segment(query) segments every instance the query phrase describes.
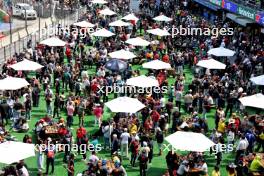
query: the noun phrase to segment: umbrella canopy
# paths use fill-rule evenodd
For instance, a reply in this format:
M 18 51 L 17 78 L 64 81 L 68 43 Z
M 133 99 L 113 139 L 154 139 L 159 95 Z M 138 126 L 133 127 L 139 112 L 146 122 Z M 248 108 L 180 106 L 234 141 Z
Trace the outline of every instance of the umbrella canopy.
M 158 21 L 162 21 L 167 22 L 172 21 L 172 19 L 164 15 L 159 15 L 161 16 L 156 16 L 158 17 L 153 18 L 153 20 Z
M 93 28 L 95 25 L 89 22 L 85 21 L 80 21 L 82 22 L 77 22 L 72 25 L 80 27 L 85 28 Z
M 26 80 L 22 78 L 8 77 L 7 78 L 0 80 L 0 90 L 16 90 L 20 89 L 29 85 L 29 84 Z
M 250 78 L 250 82 L 251 80 L 254 84 L 259 85 L 264 85 L 264 75 L 260 75 L 262 76 L 258 76 L 256 77 Z
M 25 59 L 22 61 L 17 63 L 10 66 L 12 68 L 15 70 L 20 71 L 35 71 L 41 69 L 43 66 L 39 64 L 36 62 L 31 61 L 26 59 Z
M 171 67 L 172 66 L 168 63 L 158 60 L 154 60 L 149 62 L 143 64 L 143 66 L 142 64 L 143 68 L 158 70 L 163 69 L 170 69 Z
M 154 35 L 161 36 L 162 37 L 163 36 L 167 36 L 171 35 L 168 31 L 164 29 L 156 28 L 157 29 L 153 29 L 147 30 L 147 32 Z
M 61 46 L 65 46 L 66 44 L 66 42 L 65 42 L 60 39 L 56 37 L 52 37 L 50 38 L 49 38 L 40 42 L 40 44 L 45 45 L 52 47 Z
M 209 69 L 225 69 L 226 67 L 226 65 L 216 60 L 212 59 L 207 59 L 209 60 L 200 60 L 197 64 L 197 66 L 203 67 Z
M 108 2 L 104 0 L 92 0 L 91 2 L 94 4 L 107 4 Z
M 140 19 L 138 18 L 133 14 L 129 14 L 125 16 L 121 19 L 125 20 L 130 21 L 130 20 L 137 21 Z
M 173 134 L 172 134 L 165 138 L 165 140 L 169 142 L 173 148 L 178 150 L 185 151 L 203 152 L 207 150 L 211 147 L 215 145 L 211 140 L 207 138 L 204 134 L 200 133 L 188 132 L 178 131 Z
M 117 59 L 113 59 L 109 61 L 105 64 L 106 69 L 117 72 L 121 72 L 125 70 L 126 68 L 127 70 L 127 63 L 123 61 Z
M 113 112 L 117 112 L 130 113 L 135 113 L 140 110 L 144 108 L 145 106 L 144 104 L 139 101 L 139 100 L 135 98 L 125 97 L 119 97 L 117 98 L 112 100 L 104 104 Z
M 139 37 L 135 37 L 137 38 L 131 38 L 126 41 L 126 43 L 127 43 L 134 46 L 147 46 L 151 43 Z
M 113 11 L 108 8 L 101 10 L 99 13 L 106 16 L 111 16 L 116 14 L 117 13 Z
M 114 35 L 116 35 L 110 31 L 109 31 L 104 28 L 101 29 L 91 34 L 91 36 L 102 37 L 110 37 Z
M 253 95 L 240 98 L 239 100 L 242 104 L 244 106 L 254 107 L 257 108 L 264 109 L 264 95 L 260 93 L 259 94 L 255 94 Z
M 117 20 L 117 21 L 112 22 L 108 25 L 111 26 L 115 26 L 119 27 L 126 26 L 130 26 L 131 24 L 132 23 L 128 23 L 121 20 Z
M 29 144 L 20 142 L 8 141 L 1 144 L 0 145 L 0 163 L 9 164 L 11 164 L 30 157 L 35 156 L 34 144 Z
M 123 49 L 109 53 L 109 56 L 112 58 L 120 59 L 124 59 L 127 60 L 132 59 L 138 56 L 136 56 L 136 55 L 129 51 Z
M 159 85 L 159 84 L 158 80 L 154 79 L 155 78 L 144 76 L 146 75 L 142 75 L 140 76 L 131 78 L 127 80 L 126 84 L 131 86 L 142 87 L 158 87 Z
M 208 54 L 220 57 L 225 57 L 234 56 L 235 52 L 235 51 L 222 47 L 217 47 L 219 48 L 213 48 L 211 49 L 207 52 Z

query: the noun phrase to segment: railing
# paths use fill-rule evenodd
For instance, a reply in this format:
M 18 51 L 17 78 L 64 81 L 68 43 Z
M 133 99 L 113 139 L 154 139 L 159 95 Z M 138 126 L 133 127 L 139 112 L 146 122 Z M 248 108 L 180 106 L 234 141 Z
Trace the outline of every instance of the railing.
M 72 24 L 77 21 L 80 16 L 86 12 L 86 7 L 82 7 L 73 11 L 67 10 L 62 10 L 59 12 L 55 12 L 54 17 L 42 18 L 37 19 L 40 20 L 34 24 L 16 32 L 12 33 L 12 37 L 8 36 L 7 36 L 2 40 L 0 42 L 0 64 L 3 64 L 4 61 L 12 57 L 15 53 L 19 53 L 23 51 L 26 47 L 29 40 L 31 40 L 32 44 L 32 46 L 34 46 L 39 42 L 47 38 L 53 36 L 51 35 L 43 35 L 43 31 L 48 28 L 56 30 L 59 24 L 63 27 L 68 26 Z M 11 39 L 12 38 L 12 42 L 10 41 Z M 52 34 L 55 35 L 55 33 Z

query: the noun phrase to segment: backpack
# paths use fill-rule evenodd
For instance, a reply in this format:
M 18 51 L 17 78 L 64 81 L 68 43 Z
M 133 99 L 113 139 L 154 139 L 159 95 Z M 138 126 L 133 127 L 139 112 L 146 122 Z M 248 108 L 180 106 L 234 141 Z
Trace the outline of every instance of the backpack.
M 54 151 L 50 150 L 47 152 L 47 158 L 54 158 Z

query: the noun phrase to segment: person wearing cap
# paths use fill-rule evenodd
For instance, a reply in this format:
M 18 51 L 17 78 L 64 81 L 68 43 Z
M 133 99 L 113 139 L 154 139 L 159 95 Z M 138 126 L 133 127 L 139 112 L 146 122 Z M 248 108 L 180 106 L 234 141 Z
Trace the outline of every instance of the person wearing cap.
M 162 130 L 158 127 L 156 131 L 156 135 L 155 135 L 157 142 L 159 150 L 159 155 L 162 155 L 162 145 L 164 140 L 164 136 Z
M 127 132 L 127 128 L 124 128 L 124 132 L 122 133 L 120 137 L 121 143 L 121 155 L 122 157 L 125 151 L 125 155 L 127 159 L 128 157 L 128 147 L 130 136 L 131 135 Z

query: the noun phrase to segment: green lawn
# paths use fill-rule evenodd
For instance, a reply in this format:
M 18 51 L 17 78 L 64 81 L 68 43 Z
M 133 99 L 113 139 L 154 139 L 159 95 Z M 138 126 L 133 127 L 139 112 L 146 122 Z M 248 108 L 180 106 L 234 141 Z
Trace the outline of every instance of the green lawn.
M 148 175 L 155 176 L 161 176 L 166 170 L 166 163 L 165 159 L 166 153 L 161 156 L 157 156 L 158 150 L 155 143 L 154 150 L 154 158 L 151 166 L 148 171 Z M 32 130 L 36 122 L 45 115 L 45 103 L 44 98 L 42 95 L 40 105 L 38 108 L 33 108 L 32 113 L 32 118 L 30 122 L 30 131 L 27 133 L 32 136 L 34 140 L 35 135 Z M 55 176 L 67 175 L 67 171 L 63 166 L 63 153 L 57 153 L 55 159 L 56 157 L 55 164 Z M 37 162 L 36 157 L 32 157 L 25 160 L 30 172 L 30 175 L 37 175 Z M 86 166 L 82 160 L 81 154 L 75 158 L 75 174 L 79 173 L 85 170 Z M 93 126 L 94 122 L 92 116 L 85 116 L 85 127 L 89 133 L 94 133 L 97 129 Z M 234 154 L 224 154 L 223 160 L 221 164 L 221 174 L 225 176 L 225 167 L 229 162 L 234 160 Z M 130 167 L 128 160 L 124 160 L 123 164 L 126 169 L 129 176 L 139 176 L 139 169 Z M 209 167 L 209 174 L 216 163 L 213 155 L 209 157 L 207 152 L 206 160 Z M 211 130 L 214 126 L 214 109 L 207 115 L 209 127 Z M 186 68 L 184 71 L 186 75 L 186 84 L 190 83 L 192 79 L 192 75 L 191 70 Z M 110 151 L 105 151 L 103 150 L 98 153 L 99 156 L 103 158 L 110 158 Z M 11 134 L 15 136 L 21 142 L 25 134 L 18 133 L 12 132 Z M 74 122 L 74 128 L 73 133 L 75 137 L 76 129 L 78 126 L 78 117 L 75 117 Z M 141 74 L 145 74 L 146 70 L 142 69 L 141 66 L 133 66 L 133 69 L 140 69 Z M 105 111 L 108 112 L 104 114 L 104 119 L 110 118 L 110 114 L 108 110 Z M 89 74 L 94 74 L 94 68 L 93 70 L 89 70 Z M 65 118 L 66 116 L 65 111 L 60 115 Z M 171 77 L 169 81 L 172 84 L 174 81 Z M 5 165 L 1 165 L 2 167 Z

